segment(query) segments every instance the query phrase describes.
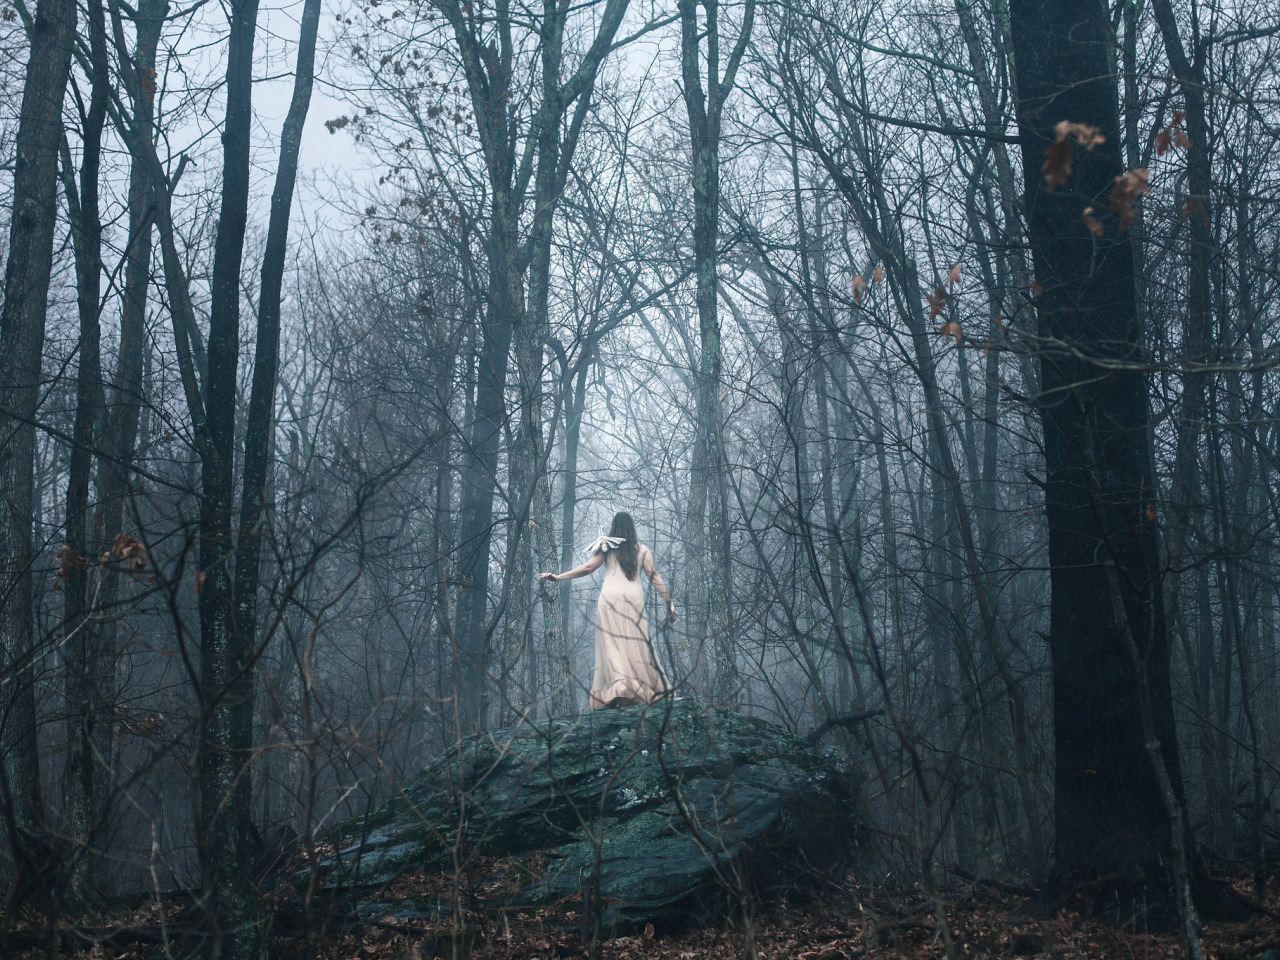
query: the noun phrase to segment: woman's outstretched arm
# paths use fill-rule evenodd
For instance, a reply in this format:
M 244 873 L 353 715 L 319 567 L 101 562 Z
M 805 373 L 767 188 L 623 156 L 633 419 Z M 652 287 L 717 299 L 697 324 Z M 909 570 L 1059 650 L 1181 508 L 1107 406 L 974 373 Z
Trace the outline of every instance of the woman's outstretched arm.
M 544 572 L 539 574 L 540 579 L 557 582 L 563 580 L 575 579 L 588 575 L 600 567 L 605 558 L 604 554 L 596 553 L 581 565 L 563 573 Z
M 662 576 L 657 572 L 656 567 L 651 551 L 646 547 L 643 552 L 642 562 L 644 571 L 655 589 L 667 604 L 670 623 L 675 623 L 677 618 L 676 609 Z

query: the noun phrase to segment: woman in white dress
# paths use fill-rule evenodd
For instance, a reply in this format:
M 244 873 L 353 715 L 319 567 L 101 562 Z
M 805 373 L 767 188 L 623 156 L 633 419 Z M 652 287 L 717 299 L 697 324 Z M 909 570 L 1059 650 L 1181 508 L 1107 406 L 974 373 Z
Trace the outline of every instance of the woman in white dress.
M 633 519 L 627 512 L 615 514 L 609 533 L 600 537 L 587 549 L 591 557 L 581 565 L 563 573 L 540 573 L 541 579 L 554 582 L 586 576 L 604 565 L 606 572 L 597 607 L 594 675 L 589 700 L 591 708 L 652 702 L 671 693 L 671 688 L 659 667 L 650 642 L 643 590 L 638 574 L 642 569 L 655 589 L 667 604 L 669 623 L 677 620 L 676 609 L 648 548 L 639 543 Z

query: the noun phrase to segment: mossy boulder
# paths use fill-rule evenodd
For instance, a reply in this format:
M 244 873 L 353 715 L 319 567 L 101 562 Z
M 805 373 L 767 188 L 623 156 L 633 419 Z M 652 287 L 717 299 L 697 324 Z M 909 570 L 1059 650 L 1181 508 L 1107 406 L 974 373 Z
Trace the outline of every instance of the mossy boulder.
M 528 723 L 465 739 L 457 750 L 439 756 L 391 802 L 330 832 L 333 852 L 321 862 L 326 887 L 378 885 L 412 869 L 447 870 L 471 856 L 528 859 L 539 869 L 516 872 L 522 878 L 508 900 L 527 905 L 559 904 L 580 914 L 597 912 L 610 924 L 677 923 L 714 914 L 741 895 L 769 897 L 843 874 L 855 860 L 863 836 L 861 768 L 833 750 L 811 744 L 770 723 L 688 699 Z M 366 903 L 362 912 L 377 911 L 377 903 Z

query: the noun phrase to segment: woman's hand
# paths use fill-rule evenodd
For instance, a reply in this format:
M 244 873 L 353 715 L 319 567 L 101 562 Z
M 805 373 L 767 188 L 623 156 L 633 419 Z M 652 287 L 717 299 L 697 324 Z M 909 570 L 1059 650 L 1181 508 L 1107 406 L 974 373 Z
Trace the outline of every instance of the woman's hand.
M 543 581 L 550 581 L 554 582 L 558 581 L 559 577 L 558 573 L 548 572 L 543 572 L 539 574 L 539 579 Z
M 677 612 L 674 604 L 669 602 L 668 609 L 668 619 L 670 624 L 674 624 L 677 619 Z

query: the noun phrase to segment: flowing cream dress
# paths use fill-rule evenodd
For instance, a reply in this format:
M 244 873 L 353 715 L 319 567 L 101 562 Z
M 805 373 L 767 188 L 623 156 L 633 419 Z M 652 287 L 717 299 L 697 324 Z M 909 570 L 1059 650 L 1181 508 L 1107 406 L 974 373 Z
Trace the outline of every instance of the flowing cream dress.
M 640 572 L 644 572 L 664 599 L 670 600 L 665 585 L 657 573 L 653 558 L 647 547 L 639 545 L 636 580 L 627 579 L 615 549 L 605 553 L 606 574 L 598 601 L 595 641 L 595 667 L 589 702 L 591 708 L 652 702 L 671 693 L 670 687 L 658 664 L 650 639 Z

